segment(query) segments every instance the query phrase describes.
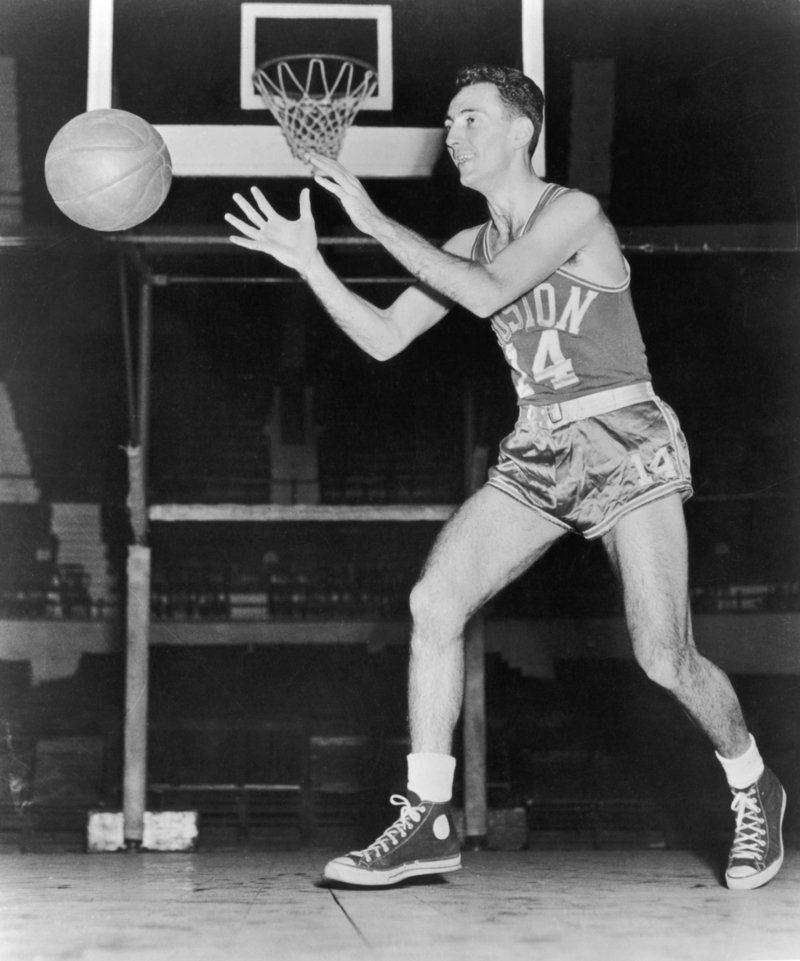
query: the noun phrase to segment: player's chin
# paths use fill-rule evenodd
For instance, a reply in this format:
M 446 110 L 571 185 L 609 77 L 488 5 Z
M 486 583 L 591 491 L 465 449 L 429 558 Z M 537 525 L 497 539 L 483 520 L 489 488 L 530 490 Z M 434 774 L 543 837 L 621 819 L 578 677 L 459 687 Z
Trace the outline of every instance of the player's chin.
M 466 171 L 463 166 L 459 168 L 459 178 L 462 185 L 468 187 L 472 187 L 475 180 L 474 172 L 467 170 Z

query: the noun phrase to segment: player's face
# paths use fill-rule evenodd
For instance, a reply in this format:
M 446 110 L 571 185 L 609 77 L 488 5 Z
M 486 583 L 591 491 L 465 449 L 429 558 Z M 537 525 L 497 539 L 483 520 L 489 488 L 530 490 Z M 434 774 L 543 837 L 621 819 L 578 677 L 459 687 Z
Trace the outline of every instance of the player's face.
M 478 83 L 461 89 L 451 102 L 445 124 L 447 132 L 446 146 L 459 171 L 462 183 L 479 190 L 480 185 L 507 169 L 514 153 L 511 144 L 512 121 L 494 85 L 489 83 Z

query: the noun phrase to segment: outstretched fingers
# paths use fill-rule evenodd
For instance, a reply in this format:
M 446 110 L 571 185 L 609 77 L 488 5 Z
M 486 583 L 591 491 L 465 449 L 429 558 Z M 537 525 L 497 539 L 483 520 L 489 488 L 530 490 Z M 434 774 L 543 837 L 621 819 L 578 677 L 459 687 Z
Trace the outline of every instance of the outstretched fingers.
M 226 222 L 239 231 L 242 236 L 231 236 L 230 241 L 237 245 L 268 254 L 287 266 L 300 272 L 305 270 L 317 249 L 317 236 L 311 207 L 309 190 L 305 189 L 300 195 L 300 217 L 296 220 L 290 220 L 277 213 L 257 186 L 251 189 L 253 202 L 238 192 L 232 196 L 244 216 L 238 216 L 228 213 L 224 215 Z
M 341 196 L 343 189 L 348 182 L 356 180 L 343 166 L 336 161 L 319 154 L 308 154 L 306 160 L 312 168 L 315 182 L 337 196 Z
M 261 202 L 269 208 L 269 212 L 262 207 L 262 212 L 260 212 L 244 197 L 238 193 L 233 194 L 233 199 L 252 223 L 259 229 L 265 226 L 270 216 L 274 216 L 275 212 L 270 206 L 263 195 L 259 190 L 260 200 L 256 192 L 257 188 L 252 188 L 252 192 L 256 200 L 261 207 Z
M 279 216 L 276 212 L 260 189 L 253 185 L 251 192 L 260 210 L 267 219 L 273 218 Z
M 314 181 L 330 193 L 342 199 L 344 192 L 342 186 L 335 181 L 326 177 L 319 173 L 314 173 Z
M 336 161 L 319 154 L 306 154 L 306 160 L 313 169 L 315 182 L 337 198 L 356 227 L 368 233 L 370 232 L 370 226 L 380 214 L 368 194 L 360 180 L 348 170 Z
M 270 219 L 281 219 L 269 203 L 264 195 L 257 187 L 252 187 L 251 192 L 260 210 L 256 209 L 245 197 L 238 193 L 233 194 L 234 200 L 248 219 L 249 223 L 231 214 L 225 214 L 225 220 L 247 237 L 252 239 L 252 243 L 243 243 L 242 238 L 232 237 L 230 239 L 241 246 L 246 246 L 256 249 L 264 248 L 264 242 L 267 238 L 267 233 Z
M 232 235 L 228 239 L 234 244 L 251 250 L 268 253 L 263 244 L 256 240 L 252 240 L 236 235 Z
M 225 214 L 224 219 L 243 234 L 254 239 L 259 235 L 260 229 L 252 224 L 242 220 L 231 214 Z
M 338 175 L 346 177 L 352 177 L 352 174 L 338 161 L 319 153 L 308 153 L 305 160 L 313 167 L 320 171 L 324 172 L 330 176 Z
M 300 197 L 300 219 L 313 220 L 313 216 L 311 208 L 310 190 L 308 188 L 304 188 L 301 192 Z

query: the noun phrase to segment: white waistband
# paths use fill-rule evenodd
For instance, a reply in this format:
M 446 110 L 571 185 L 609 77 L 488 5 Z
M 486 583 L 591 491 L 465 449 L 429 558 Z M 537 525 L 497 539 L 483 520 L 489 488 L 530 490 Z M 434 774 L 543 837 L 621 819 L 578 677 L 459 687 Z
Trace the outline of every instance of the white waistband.
M 655 394 L 650 382 L 641 382 L 591 394 L 568 401 L 544 406 L 524 405 L 520 411 L 520 418 L 537 427 L 554 428 L 589 417 L 597 416 L 638 403 L 655 399 Z

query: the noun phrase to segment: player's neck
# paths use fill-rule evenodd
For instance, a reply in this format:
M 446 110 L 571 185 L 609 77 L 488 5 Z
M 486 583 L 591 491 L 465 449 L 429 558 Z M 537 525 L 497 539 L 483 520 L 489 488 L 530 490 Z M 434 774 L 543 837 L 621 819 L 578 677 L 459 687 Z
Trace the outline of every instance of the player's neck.
M 506 177 L 501 185 L 494 191 L 485 195 L 491 218 L 497 232 L 499 245 L 504 245 L 520 235 L 531 213 L 546 187 L 545 182 L 529 169 L 519 175 Z

